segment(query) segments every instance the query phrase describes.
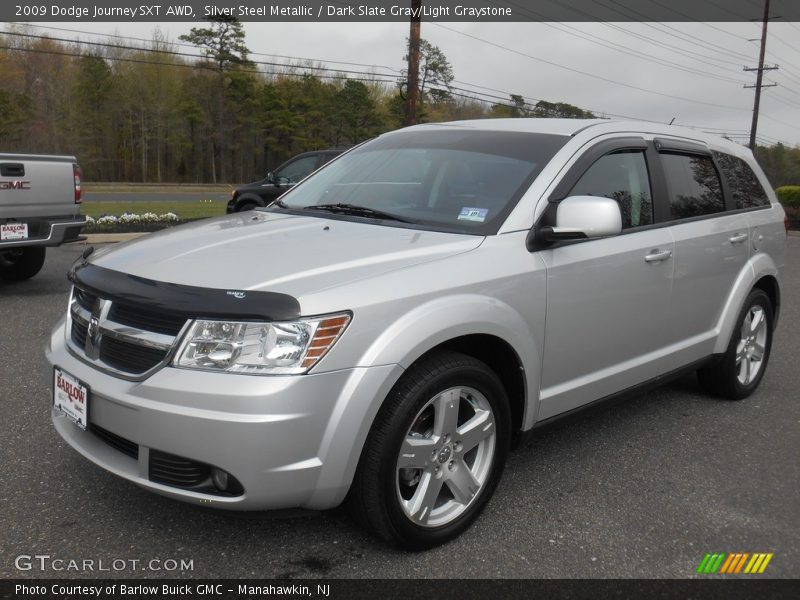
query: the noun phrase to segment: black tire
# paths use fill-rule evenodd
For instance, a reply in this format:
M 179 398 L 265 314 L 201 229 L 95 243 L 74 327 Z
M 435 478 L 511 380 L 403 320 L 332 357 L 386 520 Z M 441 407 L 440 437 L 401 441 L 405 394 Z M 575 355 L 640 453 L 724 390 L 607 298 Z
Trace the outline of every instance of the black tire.
M 0 251 L 0 279 L 7 281 L 20 281 L 28 279 L 36 275 L 42 269 L 45 259 L 46 247 L 26 247 L 10 250 Z
M 768 295 L 760 289 L 753 289 L 748 296 L 739 315 L 726 351 L 720 360 L 712 365 L 698 370 L 698 378 L 702 387 L 711 394 L 731 400 L 741 400 L 751 395 L 757 388 L 765 373 L 770 355 L 774 321 L 772 304 Z M 751 347 L 743 339 L 743 326 L 746 320 L 760 310 L 764 312 L 765 326 L 762 357 L 756 373 L 748 380 L 746 376 L 744 382 L 740 380 L 740 366 L 745 369 L 752 364 L 748 358 L 739 360 L 739 352 L 746 354 Z M 749 365 L 741 365 L 746 360 Z
M 252 210 L 258 207 L 259 205 L 254 202 L 250 201 L 249 201 L 240 205 L 236 210 L 236 212 L 242 212 Z
M 365 445 L 348 498 L 350 512 L 356 520 L 384 540 L 409 550 L 421 550 L 438 546 L 458 536 L 476 519 L 492 495 L 502 473 L 509 447 L 511 425 L 509 404 L 505 389 L 495 373 L 485 364 L 471 357 L 456 352 L 444 351 L 429 356 L 412 365 L 393 388 L 377 415 Z M 433 402 L 439 397 L 451 407 L 458 394 L 457 425 L 452 436 L 431 434 L 426 443 L 437 439 L 433 454 L 428 447 L 419 453 L 429 465 L 422 469 L 400 469 L 401 447 L 408 438 L 419 434 L 411 432 L 412 425 L 419 424 L 428 408 L 435 415 Z M 407 514 L 401 499 L 401 489 L 415 491 L 414 487 L 406 488 L 403 477 L 407 472 L 428 474 L 428 482 L 434 482 L 434 468 L 440 492 L 434 492 L 427 520 L 437 511 L 445 511 L 445 518 L 453 519 L 438 525 L 420 525 Z M 458 439 L 471 420 L 488 416 L 494 422 L 494 435 L 490 433 L 470 451 Z M 458 488 L 455 479 L 466 480 L 470 481 L 468 500 L 459 503 L 453 490 Z M 489 405 L 491 411 L 472 412 L 474 407 Z M 481 428 L 474 427 L 472 432 L 492 430 L 481 422 Z M 446 397 L 441 392 L 459 390 Z M 462 464 L 468 469 L 457 476 Z M 446 511 L 448 507 L 452 508 L 450 517 Z M 417 514 L 425 515 L 427 508 Z

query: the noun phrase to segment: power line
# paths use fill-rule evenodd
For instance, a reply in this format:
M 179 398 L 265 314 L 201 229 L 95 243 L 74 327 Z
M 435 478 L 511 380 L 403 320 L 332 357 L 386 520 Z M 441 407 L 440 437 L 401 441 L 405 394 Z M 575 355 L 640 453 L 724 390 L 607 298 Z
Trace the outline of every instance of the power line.
M 749 56 L 731 51 L 723 46 L 709 43 L 708 45 L 685 36 L 677 29 L 664 25 L 679 33 L 680 35 L 673 34 L 660 29 L 653 24 L 647 22 L 647 16 L 626 6 L 630 12 L 621 11 L 605 5 L 599 0 L 593 0 L 599 5 L 620 15 L 626 19 L 633 17 L 645 19 L 641 24 L 656 31 L 678 39 L 682 42 L 691 44 L 710 51 L 741 60 L 750 60 Z M 619 26 L 604 22 L 602 23 L 606 25 L 654 44 L 666 46 L 680 53 L 685 52 L 720 62 L 724 62 L 739 66 L 737 63 L 690 51 L 686 49 L 668 44 L 662 41 L 656 41 L 640 35 Z M 588 17 L 592 20 L 597 20 L 596 15 L 570 7 L 575 11 Z M 558 0 L 550 0 L 558 5 L 565 6 Z M 608 0 L 620 6 L 615 0 Z
M 203 63 L 191 64 L 180 62 L 167 62 L 151 60 L 115 57 L 101 57 L 105 60 L 129 63 L 154 65 L 215 71 L 216 68 Z M 60 51 L 0 45 L 0 50 L 64 56 L 76 58 L 82 58 L 88 55 Z M 373 83 L 395 83 L 394 79 L 389 80 L 383 79 L 350 77 L 343 75 L 336 75 L 314 74 L 314 76 L 322 79 L 349 80 Z M 265 75 L 273 75 L 281 77 L 304 77 L 309 74 L 280 71 L 269 71 L 249 69 L 238 69 L 237 72 Z
M 730 110 L 743 111 L 748 110 L 743 108 L 728 105 L 724 105 L 687 98 L 636 86 L 570 67 L 525 53 L 473 35 L 465 32 L 454 29 L 438 23 L 431 23 L 431 24 L 475 40 L 504 50 L 527 58 L 535 61 L 572 72 L 580 75 L 623 87 L 643 92 L 686 102 Z
M 70 39 L 13 32 L 5 32 L 5 35 L 27 38 L 40 39 L 45 39 L 68 43 L 120 50 L 129 50 L 148 53 L 192 58 L 203 61 L 208 59 L 207 57 L 200 55 L 188 53 L 122 45 L 97 42 L 68 40 Z M 349 70 L 305 65 L 298 67 L 304 69 L 314 71 L 335 72 L 356 74 L 361 75 L 373 75 L 387 77 L 394 77 L 395 73 L 373 73 L 362 71 Z M 255 64 L 261 65 L 299 68 L 295 65 L 265 61 L 249 61 Z
M 402 70 L 387 66 L 354 62 L 291 56 L 270 53 L 256 52 L 250 51 L 247 55 L 272 57 L 303 61 L 338 64 L 374 68 L 380 68 L 401 73 Z M 94 32 L 51 26 L 46 27 L 32 24 L 25 24 L 25 27 L 33 27 L 38 29 L 63 31 L 63 32 L 84 34 L 99 37 L 131 40 L 148 43 L 152 43 L 157 40 L 114 34 L 98 34 Z M 190 48 L 197 48 L 192 44 L 169 40 L 164 42 L 169 45 Z

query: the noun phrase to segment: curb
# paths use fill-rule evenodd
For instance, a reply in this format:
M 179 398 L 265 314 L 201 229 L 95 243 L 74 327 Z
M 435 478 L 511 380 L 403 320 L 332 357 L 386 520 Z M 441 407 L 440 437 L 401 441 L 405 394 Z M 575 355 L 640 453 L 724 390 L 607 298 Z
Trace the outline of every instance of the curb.
M 113 243 L 129 241 L 148 234 L 145 232 L 138 232 L 136 233 L 108 233 L 86 234 L 86 240 L 82 241 L 87 244 L 106 243 Z

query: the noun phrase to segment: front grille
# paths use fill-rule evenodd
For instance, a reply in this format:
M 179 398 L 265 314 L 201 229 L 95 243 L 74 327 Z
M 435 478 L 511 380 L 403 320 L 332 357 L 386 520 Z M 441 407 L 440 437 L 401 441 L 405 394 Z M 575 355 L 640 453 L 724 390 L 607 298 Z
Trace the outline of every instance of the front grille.
M 152 370 L 165 362 L 177 339 L 179 333 L 186 322 L 186 318 L 161 313 L 130 303 L 117 303 L 74 286 L 70 313 L 71 319 L 69 335 L 69 346 L 73 352 L 87 359 L 90 363 L 124 377 L 141 375 Z
M 135 343 L 119 340 L 105 334 L 100 345 L 100 360 L 113 368 L 126 373 L 141 374 L 155 367 L 165 359 L 167 352 L 160 350 L 146 347 Z
M 126 455 L 138 460 L 138 456 L 139 448 L 137 444 L 94 424 L 90 424 L 90 431 L 107 444 Z
M 87 329 L 86 325 L 76 320 L 73 320 L 71 330 L 71 338 L 74 344 L 78 347 L 82 349 L 84 348 L 86 343 Z
M 94 307 L 97 300 L 97 296 L 91 294 L 83 290 L 76 288 L 74 290 L 74 297 L 77 302 L 81 307 L 90 312 L 92 311 Z
M 176 336 L 181 330 L 186 321 L 185 317 L 181 317 L 155 312 L 141 307 L 123 304 L 114 303 L 109 314 L 109 319 L 118 323 L 145 330 L 170 335 Z
M 151 449 L 149 456 L 149 477 L 151 481 L 181 488 L 200 488 L 209 486 L 211 469 L 208 465 L 182 457 Z

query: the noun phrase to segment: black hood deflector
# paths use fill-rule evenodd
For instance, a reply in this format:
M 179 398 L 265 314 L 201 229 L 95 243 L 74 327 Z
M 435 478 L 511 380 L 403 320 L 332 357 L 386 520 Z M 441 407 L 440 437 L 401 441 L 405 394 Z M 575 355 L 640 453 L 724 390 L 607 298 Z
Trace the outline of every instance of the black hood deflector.
M 287 321 L 300 318 L 300 305 L 295 297 L 285 294 L 272 292 L 220 289 L 191 286 L 155 281 L 98 266 L 84 261 L 73 266 L 68 275 L 69 280 L 79 288 L 94 295 L 126 305 L 188 318 L 209 318 L 235 320 Z

